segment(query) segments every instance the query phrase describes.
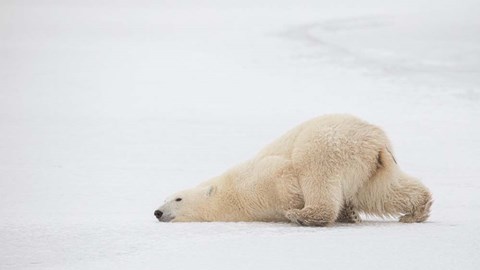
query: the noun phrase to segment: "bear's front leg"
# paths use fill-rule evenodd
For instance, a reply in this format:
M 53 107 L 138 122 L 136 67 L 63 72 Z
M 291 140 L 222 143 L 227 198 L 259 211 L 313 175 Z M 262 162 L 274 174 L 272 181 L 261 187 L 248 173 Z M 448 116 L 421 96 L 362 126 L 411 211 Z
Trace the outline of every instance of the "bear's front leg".
M 302 209 L 293 209 L 286 212 L 286 217 L 292 222 L 304 226 L 326 226 L 334 222 L 336 218 L 336 214 L 334 210 L 327 207 L 306 207 Z
M 341 209 L 343 202 L 341 185 L 339 180 L 334 178 L 315 176 L 317 177 L 310 177 L 306 174 L 298 180 L 302 191 L 305 205 L 303 209 L 293 209 L 286 211 L 285 216 L 288 220 L 303 226 L 325 226 L 334 223 Z

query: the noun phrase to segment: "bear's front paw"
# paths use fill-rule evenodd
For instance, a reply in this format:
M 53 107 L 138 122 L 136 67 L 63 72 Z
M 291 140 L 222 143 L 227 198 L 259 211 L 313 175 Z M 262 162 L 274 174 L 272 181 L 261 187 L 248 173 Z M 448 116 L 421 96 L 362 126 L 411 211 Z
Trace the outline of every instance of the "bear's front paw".
M 302 226 L 304 225 L 300 218 L 300 210 L 298 209 L 294 209 L 286 212 L 286 218 L 292 222 Z
M 325 226 L 333 222 L 331 215 L 326 215 L 325 211 L 320 208 L 307 207 L 303 209 L 293 209 L 286 212 L 286 218 L 292 222 L 304 226 Z

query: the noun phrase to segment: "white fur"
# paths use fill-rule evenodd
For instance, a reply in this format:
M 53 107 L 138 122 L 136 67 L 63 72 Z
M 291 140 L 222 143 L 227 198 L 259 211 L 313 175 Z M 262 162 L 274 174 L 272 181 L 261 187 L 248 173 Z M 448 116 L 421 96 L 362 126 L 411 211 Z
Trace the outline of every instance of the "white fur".
M 343 222 L 359 222 L 358 212 L 380 216 L 401 216 L 400 222 L 421 222 L 427 219 L 432 201 L 430 191 L 417 180 L 403 173 L 396 164 L 390 143 L 381 129 L 349 115 L 327 115 L 310 120 L 289 131 L 259 152 L 254 158 L 232 168 L 221 175 L 203 183 L 197 187 L 177 193 L 158 209 L 164 213 L 159 221 L 187 222 L 198 221 L 257 221 L 280 222 L 290 221 L 301 225 L 316 226 L 328 225 L 336 221 Z M 177 202 L 177 198 L 183 199 Z

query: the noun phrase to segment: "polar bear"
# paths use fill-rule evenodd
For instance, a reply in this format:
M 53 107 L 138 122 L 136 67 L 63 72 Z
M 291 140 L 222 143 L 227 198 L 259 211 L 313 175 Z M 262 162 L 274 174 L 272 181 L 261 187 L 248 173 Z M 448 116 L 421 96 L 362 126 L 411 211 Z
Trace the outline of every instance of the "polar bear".
M 398 221 L 408 223 L 425 221 L 429 216 L 432 197 L 428 189 L 416 179 L 401 171 L 394 157 L 391 145 L 385 134 L 380 128 L 349 115 L 327 115 L 312 119 L 294 128 L 267 146 L 251 159 L 234 167 L 194 188 L 182 191 L 170 197 L 154 213 L 160 222 L 192 222 L 211 221 L 238 222 L 242 221 L 289 222 L 305 226 L 326 226 L 336 222 L 360 223 L 359 213 L 363 213 L 383 217 L 401 216 Z

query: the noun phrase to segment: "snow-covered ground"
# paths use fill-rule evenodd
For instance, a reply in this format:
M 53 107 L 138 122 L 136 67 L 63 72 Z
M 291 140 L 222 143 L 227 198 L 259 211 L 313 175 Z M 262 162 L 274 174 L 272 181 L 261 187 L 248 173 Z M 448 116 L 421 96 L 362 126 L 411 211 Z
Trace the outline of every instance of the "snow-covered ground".
M 0 269 L 342 269 L 479 269 L 480 258 L 480 0 L 399 1 L 379 0 L 323 1 L 252 0 L 156 1 L 74 0 L 70 1 L 2 0 L 0 4 Z M 212 223 L 166 224 L 156 222 L 152 212 L 170 193 L 194 185 L 250 157 L 264 145 L 300 122 L 318 115 L 335 112 L 352 113 L 383 127 L 392 139 L 399 163 L 405 171 L 422 179 L 432 190 L 435 200 L 430 221 L 423 224 L 401 224 L 393 220 L 370 219 L 359 225 L 342 225 L 326 228 L 307 228 L 284 224 L 250 223 Z

